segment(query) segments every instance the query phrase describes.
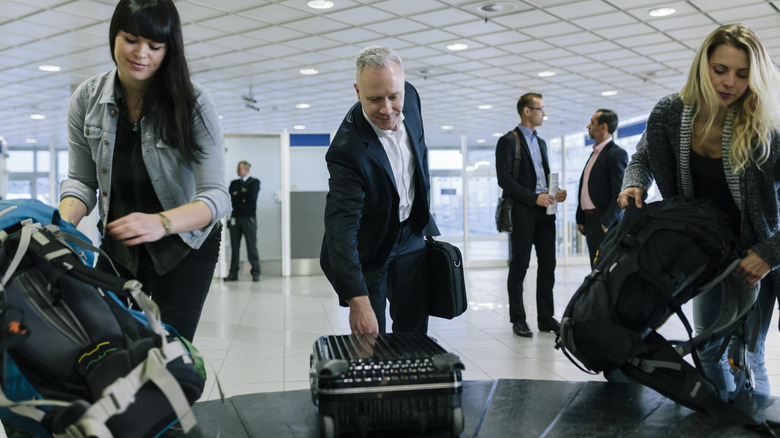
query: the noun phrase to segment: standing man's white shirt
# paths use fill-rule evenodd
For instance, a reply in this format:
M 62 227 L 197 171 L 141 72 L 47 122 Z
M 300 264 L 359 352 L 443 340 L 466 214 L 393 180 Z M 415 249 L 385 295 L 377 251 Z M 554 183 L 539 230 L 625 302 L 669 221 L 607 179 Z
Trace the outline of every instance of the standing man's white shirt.
M 413 181 L 414 173 L 415 169 L 411 146 L 404 123 L 403 124 L 404 117 L 403 113 L 400 114 L 396 130 L 383 130 L 376 126 L 363 111 L 364 116 L 371 126 L 377 135 L 379 140 L 383 147 L 390 163 L 399 196 L 399 219 L 401 223 L 409 218 L 415 193 Z

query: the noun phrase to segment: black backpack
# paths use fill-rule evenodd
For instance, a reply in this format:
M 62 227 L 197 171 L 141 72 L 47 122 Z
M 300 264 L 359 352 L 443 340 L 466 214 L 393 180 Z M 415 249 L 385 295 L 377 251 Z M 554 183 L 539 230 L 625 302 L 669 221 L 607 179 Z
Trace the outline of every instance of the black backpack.
M 610 230 L 598 250 L 593 270 L 574 294 L 563 315 L 555 346 L 582 370 L 594 374 L 604 371 L 618 370 L 627 376 L 692 409 L 705 412 L 749 426 L 767 429 L 771 423 L 757 421 L 731 403 L 737 395 L 733 393 L 730 401 L 722 400 L 715 386 L 700 370 L 697 347 L 709 343 L 722 344 L 721 353 L 734 336 L 753 349 L 755 340 L 744 339 L 744 321 L 754 308 L 758 289 L 747 290 L 733 271 L 739 262 L 734 245 L 734 237 L 726 217 L 712 201 L 703 199 L 686 201 L 676 197 L 646 205 L 640 210 L 631 201 L 622 221 Z M 722 284 L 722 310 L 714 325 L 695 336 L 681 306 L 697 295 L 706 293 L 718 283 Z M 677 314 L 689 334 L 686 340 L 667 340 L 656 331 L 673 313 Z M 741 359 L 742 371 L 747 381 L 751 372 Z M 690 354 L 697 367 L 691 365 L 683 358 Z
M 80 236 L 64 232 L 56 225 L 60 218 L 52 207 L 47 220 L 38 216 L 43 207 L 18 204 L 0 212 L 0 223 L 7 222 L 8 216 L 28 214 L 50 224 L 39 223 L 30 218 L 0 230 L 0 340 L 2 387 L 0 402 L 0 420 L 12 423 L 36 436 L 73 437 L 149 437 L 157 435 L 179 421 L 185 432 L 196 423 L 190 407 L 201 395 L 206 377 L 195 368 L 190 344 L 171 335 L 161 323 L 156 305 L 141 289 L 141 283 L 102 272 L 86 265 L 80 257 L 94 248 Z M 131 311 L 124 304 L 129 301 L 144 312 Z M 0 207 L 5 207 L 10 201 L 0 201 Z

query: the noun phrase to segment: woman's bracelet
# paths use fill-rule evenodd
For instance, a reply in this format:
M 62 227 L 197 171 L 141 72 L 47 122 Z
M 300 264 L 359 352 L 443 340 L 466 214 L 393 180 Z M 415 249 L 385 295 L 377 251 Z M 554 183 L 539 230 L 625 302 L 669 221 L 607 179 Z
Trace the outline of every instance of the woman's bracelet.
M 170 220 L 167 216 L 162 213 L 157 213 L 157 214 L 161 219 L 162 224 L 164 227 L 166 231 L 166 236 L 171 234 L 172 224 Z

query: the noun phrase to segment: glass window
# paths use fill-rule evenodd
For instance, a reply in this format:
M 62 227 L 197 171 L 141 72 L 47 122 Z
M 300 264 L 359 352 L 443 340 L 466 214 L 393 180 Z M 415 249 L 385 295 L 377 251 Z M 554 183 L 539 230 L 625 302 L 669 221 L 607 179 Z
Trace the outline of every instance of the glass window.
M 631 158 L 636 151 L 636 147 L 642 136 L 642 134 L 641 134 L 615 139 L 615 143 L 627 151 L 629 162 Z M 647 198 L 648 202 L 659 200 L 662 198 L 654 181 L 648 189 Z
M 468 220 L 469 234 L 467 256 L 468 262 L 473 264 L 482 261 L 490 265 L 497 264 L 504 266 L 508 257 L 508 234 L 499 234 L 496 229 L 495 222 L 495 215 L 498 199 L 501 195 L 501 190 L 497 183 L 495 165 L 495 145 L 488 146 L 469 146 L 468 160 L 466 168 L 468 196 Z
M 32 184 L 30 180 L 8 180 L 7 199 L 28 199 L 32 198 Z
M 7 156 L 7 171 L 12 172 L 34 172 L 34 151 L 29 150 L 21 151 L 9 150 Z
M 51 198 L 50 194 L 49 179 L 48 177 L 35 177 L 36 195 L 36 199 L 37 199 L 46 204 L 50 204 Z
M 495 168 L 495 150 L 491 149 L 473 149 L 468 151 L 468 163 L 466 169 L 466 173 L 468 177 L 468 215 L 469 233 L 472 238 L 485 237 L 498 235 L 495 224 L 495 212 L 497 201 L 501 194 L 501 190 L 497 183 Z
M 564 136 L 566 168 L 565 187 L 567 191 L 566 207 L 568 212 L 566 223 L 559 225 L 559 233 L 567 232 L 570 240 L 571 251 L 568 255 L 588 257 L 587 247 L 585 237 L 577 231 L 576 218 L 576 213 L 579 201 L 579 183 L 585 166 L 592 152 L 592 148 L 585 145 L 585 136 L 581 133 Z
M 502 191 L 497 183 L 495 169 L 495 146 L 479 143 L 468 146 L 465 169 L 463 169 L 461 147 L 442 148 L 429 150 L 429 163 L 431 175 L 431 210 L 442 234 L 443 239 L 460 246 L 468 263 L 475 267 L 504 266 L 509 256 L 509 234 L 497 232 L 495 226 L 495 209 Z M 592 152 L 592 148 L 586 145 L 586 134 L 581 131 L 562 137 L 546 138 L 550 171 L 558 174 L 559 186 L 567 191 L 567 200 L 558 206 L 556 217 L 556 254 L 560 264 L 571 264 L 587 263 L 588 255 L 586 240 L 577 230 L 576 215 L 578 200 L 579 181 L 583 170 Z M 641 135 L 615 140 L 631 156 Z M 657 189 L 653 186 L 649 191 L 649 200 L 657 197 Z M 464 219 L 464 202 L 466 207 Z
M 463 236 L 463 211 L 462 178 L 458 176 L 431 175 L 431 208 L 434 218 L 442 236 L 448 238 L 459 237 Z
M 429 170 L 456 170 L 460 171 L 462 168 L 462 155 L 460 149 L 454 149 L 442 150 L 430 149 L 428 154 L 429 156 Z
M 50 154 L 48 150 L 43 151 L 36 151 L 36 172 L 49 172 L 50 166 Z

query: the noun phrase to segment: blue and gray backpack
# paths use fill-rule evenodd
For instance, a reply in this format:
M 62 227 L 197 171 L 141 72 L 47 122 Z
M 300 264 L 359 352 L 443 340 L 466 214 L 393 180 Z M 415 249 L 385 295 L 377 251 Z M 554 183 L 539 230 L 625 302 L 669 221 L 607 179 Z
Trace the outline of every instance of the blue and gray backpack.
M 141 289 L 141 283 L 102 272 L 91 267 L 96 248 L 71 224 L 61 219 L 57 210 L 35 200 L 0 201 L 0 390 L 0 421 L 13 424 L 36 437 L 155 437 L 178 422 L 186 433 L 196 422 L 190 406 L 202 395 L 206 373 L 194 363 L 200 359 L 189 343 L 178 337 L 173 330 L 161 323 L 157 306 Z

